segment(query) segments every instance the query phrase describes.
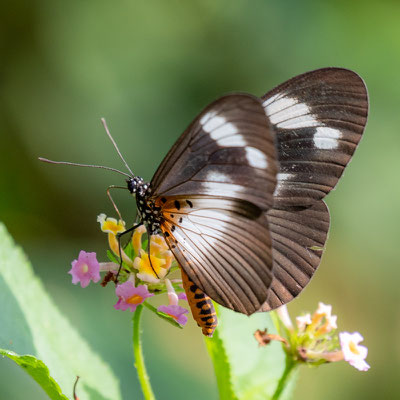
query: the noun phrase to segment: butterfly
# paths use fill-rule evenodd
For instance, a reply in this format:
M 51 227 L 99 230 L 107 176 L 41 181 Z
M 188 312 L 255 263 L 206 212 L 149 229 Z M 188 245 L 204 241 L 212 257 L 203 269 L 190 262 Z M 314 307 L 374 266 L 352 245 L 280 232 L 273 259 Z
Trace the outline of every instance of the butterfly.
M 368 93 L 363 81 L 354 71 L 338 68 L 324 68 L 300 75 L 280 85 L 260 98 L 244 93 L 226 95 L 211 103 L 197 116 L 172 147 L 158 168 L 150 183 L 133 174 L 119 153 L 129 171 L 127 182 L 128 188 L 136 200 L 140 225 L 145 224 L 149 235 L 161 232 L 182 269 L 183 281 L 193 316 L 206 335 L 211 335 L 218 322 L 210 298 L 225 307 L 244 314 L 250 315 L 258 311 L 269 311 L 287 303 L 297 296 L 308 283 L 319 265 L 328 233 L 330 218 L 324 198 L 336 185 L 360 140 L 366 124 L 368 111 Z

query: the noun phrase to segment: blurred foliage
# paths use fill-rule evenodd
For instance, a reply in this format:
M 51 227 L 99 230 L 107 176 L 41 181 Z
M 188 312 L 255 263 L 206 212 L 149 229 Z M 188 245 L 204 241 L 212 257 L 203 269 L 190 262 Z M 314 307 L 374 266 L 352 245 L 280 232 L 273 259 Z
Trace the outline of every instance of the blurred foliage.
M 101 127 L 100 117 L 105 116 L 115 138 L 135 173 L 149 179 L 173 142 L 202 108 L 218 96 L 231 91 L 246 91 L 259 95 L 294 75 L 323 66 L 342 66 L 355 70 L 365 79 L 370 93 L 370 116 L 364 139 L 337 189 L 328 198 L 332 219 L 332 228 L 321 268 L 303 295 L 289 306 L 292 313 L 315 308 L 318 299 L 332 304 L 339 317 L 339 330 L 361 331 L 369 348 L 370 372 L 359 373 L 347 365 L 332 365 L 310 370 L 302 369 L 295 398 L 354 399 L 395 398 L 400 395 L 398 372 L 400 365 L 398 296 L 399 268 L 397 241 L 400 236 L 400 187 L 398 183 L 400 142 L 398 105 L 400 98 L 398 74 L 400 63 L 400 3 L 395 1 L 270 1 L 264 0 L 122 1 L 3 0 L 0 18 L 0 135 L 1 139 L 0 176 L 0 217 L 16 240 L 29 254 L 35 268 L 59 306 L 120 377 L 124 398 L 131 398 L 139 389 L 132 368 L 130 348 L 130 315 L 112 310 L 114 295 L 110 289 L 72 287 L 66 272 L 81 248 L 91 251 L 104 249 L 104 238 L 95 220 L 100 211 L 112 215 L 112 208 L 104 193 L 109 184 L 125 184 L 120 176 L 109 172 L 39 164 L 37 156 L 79 162 L 96 163 L 123 168 Z M 186 399 L 190 390 L 192 400 L 217 397 L 216 385 L 199 330 L 192 324 L 181 332 L 149 315 L 145 322 L 145 353 L 156 392 L 165 398 Z M 1 360 L 0 369 L 4 383 L 0 389 L 0 398 L 24 398 L 24 390 L 32 400 L 43 396 L 8 360 Z M 135 206 L 129 195 L 122 191 L 114 195 L 127 221 L 133 220 Z M 24 381 L 19 394 L 13 392 L 13 380 Z
M 109 367 L 90 347 L 89 343 L 81 337 L 74 326 L 61 314 L 41 283 L 34 275 L 32 268 L 21 248 L 15 245 L 4 226 L 0 222 L 0 302 L 2 309 L 0 316 L 0 354 L 12 360 L 31 376 L 43 389 L 51 399 L 66 400 L 72 392 L 73 384 L 77 376 L 85 377 L 80 384 L 79 396 L 80 400 L 91 399 L 93 393 L 102 393 L 101 400 L 121 400 L 118 378 Z M 18 391 L 19 385 L 16 381 L 13 392 Z M 21 355 L 16 354 L 13 350 L 21 351 Z

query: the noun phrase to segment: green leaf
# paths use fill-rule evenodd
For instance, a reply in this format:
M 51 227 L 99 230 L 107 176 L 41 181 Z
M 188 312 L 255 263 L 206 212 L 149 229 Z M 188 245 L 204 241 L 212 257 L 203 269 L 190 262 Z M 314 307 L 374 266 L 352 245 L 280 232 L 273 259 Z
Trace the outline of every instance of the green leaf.
M 94 399 L 93 394 L 97 395 L 96 399 L 106 400 L 117 400 L 121 398 L 118 380 L 110 368 L 90 347 L 86 340 L 82 338 L 71 324 L 59 311 L 53 301 L 46 292 L 42 284 L 34 274 L 26 257 L 20 248 L 15 245 L 5 229 L 4 225 L 0 224 L 0 302 L 2 309 L 0 316 L 0 348 L 12 350 L 19 354 L 31 354 L 45 363 L 51 375 L 61 388 L 63 393 L 71 393 L 77 375 L 81 377 L 78 387 L 78 392 L 80 400 Z
M 223 342 L 219 336 L 219 332 L 220 331 L 216 330 L 212 338 L 205 337 L 206 346 L 209 353 L 211 357 L 214 367 L 214 371 L 216 376 L 219 393 L 219 400 L 235 400 L 238 398 L 234 395 L 231 379 L 231 371 L 230 366 Z
M 272 342 L 264 347 L 260 347 L 254 337 L 254 332 L 258 329 L 264 330 L 266 327 L 269 333 L 276 333 L 268 313 L 256 313 L 250 317 L 232 311 L 222 307 L 218 307 L 218 326 L 212 339 L 207 339 L 207 347 L 212 359 L 216 373 L 221 399 L 226 400 L 262 400 L 271 399 L 285 368 L 285 354 L 279 342 Z M 290 378 L 287 386 L 280 400 L 289 399 L 292 391 L 295 373 Z
M 54 379 L 50 375 L 49 371 L 46 365 L 40 360 L 33 356 L 29 355 L 25 355 L 21 356 L 11 351 L 0 349 L 0 354 L 6 356 L 12 360 L 27 372 L 43 389 L 51 400 L 69 400 L 66 396 L 62 394 L 61 389 Z
M 167 314 L 159 311 L 153 306 L 147 302 L 144 302 L 143 305 L 162 319 L 163 319 L 171 324 L 176 327 L 183 329 L 183 327 L 173 318 Z
M 134 259 L 137 255 L 133 247 L 131 239 L 124 248 L 124 250 L 128 257 L 132 260 L 134 260 Z
M 120 261 L 119 257 L 116 257 L 114 254 L 111 250 L 107 250 L 107 256 L 111 263 L 112 262 L 118 265 L 119 265 Z

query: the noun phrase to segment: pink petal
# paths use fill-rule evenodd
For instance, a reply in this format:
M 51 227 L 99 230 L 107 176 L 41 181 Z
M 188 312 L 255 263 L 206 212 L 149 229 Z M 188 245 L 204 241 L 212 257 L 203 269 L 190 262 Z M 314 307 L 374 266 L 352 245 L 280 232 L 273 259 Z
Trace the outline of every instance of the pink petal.
M 169 315 L 177 321 L 180 325 L 184 325 L 187 323 L 187 319 L 186 315 L 183 315 L 188 313 L 188 310 L 184 308 L 177 305 L 160 305 L 157 310 L 164 313 Z
M 178 294 L 178 299 L 181 300 L 187 300 L 187 296 L 185 292 L 182 292 Z
M 97 282 L 100 280 L 100 267 L 96 257 L 96 252 L 88 253 L 82 250 L 80 251 L 78 259 L 73 261 L 71 264 L 73 266 L 69 272 L 72 276 L 72 283 L 76 285 L 79 281 L 83 288 L 89 285 L 90 281 Z

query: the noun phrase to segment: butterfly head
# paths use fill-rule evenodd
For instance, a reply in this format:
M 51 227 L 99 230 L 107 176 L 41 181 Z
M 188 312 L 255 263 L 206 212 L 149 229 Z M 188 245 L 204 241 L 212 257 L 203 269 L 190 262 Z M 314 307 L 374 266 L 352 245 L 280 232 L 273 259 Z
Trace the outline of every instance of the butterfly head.
M 137 194 L 141 197 L 144 197 L 147 192 L 148 192 L 150 185 L 148 182 L 144 182 L 144 181 L 141 177 L 137 177 L 135 176 L 126 180 L 128 189 L 129 190 L 131 194 Z

